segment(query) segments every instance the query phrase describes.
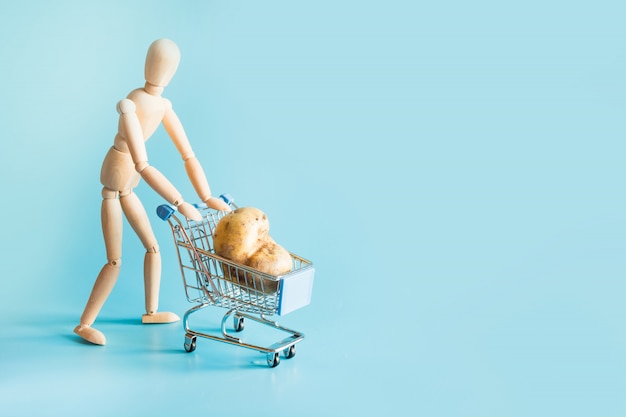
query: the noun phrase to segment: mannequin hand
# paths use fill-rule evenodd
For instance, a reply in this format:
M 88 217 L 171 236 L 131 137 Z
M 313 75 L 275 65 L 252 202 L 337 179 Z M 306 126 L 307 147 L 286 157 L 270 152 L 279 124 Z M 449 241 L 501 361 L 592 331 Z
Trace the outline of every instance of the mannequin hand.
M 220 198 L 213 197 L 209 197 L 205 202 L 205 204 L 209 207 L 216 210 L 225 211 L 231 211 L 231 207 Z
M 200 213 L 195 207 L 188 203 L 184 202 L 177 207 L 178 211 L 188 219 L 198 221 L 202 221 L 202 217 Z

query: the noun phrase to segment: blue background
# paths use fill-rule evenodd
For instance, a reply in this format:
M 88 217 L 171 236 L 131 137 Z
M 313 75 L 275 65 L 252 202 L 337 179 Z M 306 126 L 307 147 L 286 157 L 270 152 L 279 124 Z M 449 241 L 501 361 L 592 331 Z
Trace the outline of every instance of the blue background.
M 391 413 L 436 416 L 623 416 L 626 412 L 625 200 L 623 186 L 626 125 L 626 10 L 620 1 L 329 1 L 113 1 L 2 2 L 0 16 L 0 121 L 3 145 L 0 167 L 3 194 L 0 299 L 0 409 L 3 415 L 170 415 L 189 413 L 243 415 L 387 415 Z M 148 44 L 162 36 L 175 40 L 183 53 L 179 70 L 164 95 L 172 100 L 216 194 L 229 191 L 241 205 L 257 206 L 269 215 L 275 240 L 316 263 L 316 277 L 312 305 L 281 318 L 280 323 L 306 333 L 295 358 L 269 370 L 258 353 L 200 339 L 195 353 L 184 353 L 182 325 L 142 326 L 139 319 L 143 311 L 142 246 L 129 227 L 125 228 L 123 273 L 95 324 L 109 338 L 106 347 L 87 346 L 72 333 L 105 257 L 99 222 L 101 161 L 112 142 L 117 123 L 116 102 L 143 82 L 143 64 Z M 149 213 L 164 257 L 161 308 L 183 314 L 187 307 L 169 228 L 153 212 L 162 200 L 143 183 L 136 189 Z M 161 128 L 148 143 L 149 161 L 171 179 L 189 201 L 195 198 L 175 149 Z

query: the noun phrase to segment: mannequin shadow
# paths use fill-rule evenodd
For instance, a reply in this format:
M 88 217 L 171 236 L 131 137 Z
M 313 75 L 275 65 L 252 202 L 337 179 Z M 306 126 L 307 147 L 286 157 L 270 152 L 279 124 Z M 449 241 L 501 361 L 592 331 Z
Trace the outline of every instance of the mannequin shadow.
M 119 317 L 106 317 L 98 318 L 94 324 L 95 327 L 99 324 L 114 325 L 133 325 L 142 326 L 143 324 L 140 316 L 138 317 L 125 317 L 127 318 Z

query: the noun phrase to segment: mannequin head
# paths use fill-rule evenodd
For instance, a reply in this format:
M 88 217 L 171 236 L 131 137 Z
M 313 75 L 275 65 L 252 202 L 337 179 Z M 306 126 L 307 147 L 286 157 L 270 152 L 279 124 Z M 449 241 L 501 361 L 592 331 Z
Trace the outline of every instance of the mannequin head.
M 172 41 L 168 39 L 160 39 L 153 42 L 148 49 L 145 66 L 145 79 L 147 83 L 157 87 L 163 87 L 167 86 L 177 69 L 180 61 L 180 52 L 176 44 Z

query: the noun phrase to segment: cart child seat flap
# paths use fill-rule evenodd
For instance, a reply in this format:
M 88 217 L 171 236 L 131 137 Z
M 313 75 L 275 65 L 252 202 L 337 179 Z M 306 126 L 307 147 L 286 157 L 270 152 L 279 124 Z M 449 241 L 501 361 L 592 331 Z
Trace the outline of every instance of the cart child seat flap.
M 283 277 L 281 281 L 280 298 L 279 300 L 278 315 L 284 315 L 310 304 L 314 277 L 314 267 L 310 267 L 302 269 L 298 272 L 289 274 Z

